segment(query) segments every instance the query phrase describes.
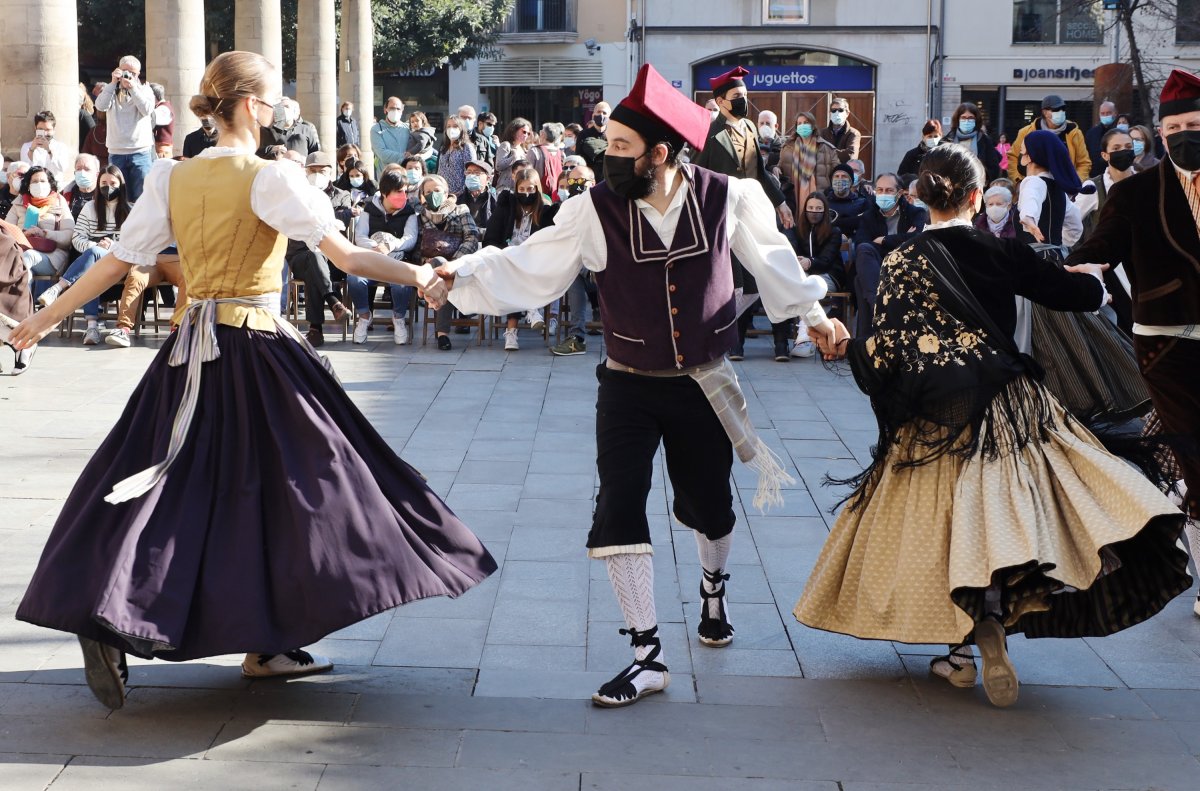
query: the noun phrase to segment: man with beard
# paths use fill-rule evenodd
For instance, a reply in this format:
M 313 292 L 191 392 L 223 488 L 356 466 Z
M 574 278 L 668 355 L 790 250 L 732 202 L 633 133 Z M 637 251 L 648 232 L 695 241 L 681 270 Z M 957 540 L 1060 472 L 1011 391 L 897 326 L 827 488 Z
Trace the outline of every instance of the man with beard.
M 780 485 L 791 478 L 752 428 L 733 368 L 723 356 L 738 342 L 731 252 L 759 280 L 768 317 L 804 316 L 825 349 L 848 335 L 843 326 L 827 319 L 818 302 L 827 291 L 823 279 L 804 275 L 786 238 L 776 229 L 774 213 L 761 185 L 679 163 L 685 145 L 704 146 L 710 121 L 708 113 L 675 90 L 648 64 L 641 68 L 632 93 L 619 104 L 607 122 L 606 181 L 563 202 L 554 226 L 540 230 L 519 246 L 488 248 L 441 265 L 438 271 L 453 289 L 448 299 L 463 312 L 502 315 L 549 303 L 566 291 L 582 267 L 595 273 L 609 358 L 598 367 L 597 442 L 600 487 L 587 546 L 590 557 L 604 560 L 634 647 L 634 662 L 592 696 L 597 706 L 624 706 L 666 688 L 670 678 L 657 629 L 650 530 L 645 510 L 657 448 L 663 443 L 674 493 L 673 517 L 694 531 L 702 569 L 699 641 L 714 648 L 731 644 L 734 634 L 725 604 L 725 582 L 735 516 L 729 481 L 734 452 L 760 476 L 754 506 L 781 503 Z
M 1183 509 L 1192 520 L 1186 531 L 1194 558 L 1200 558 L 1200 533 L 1195 524 L 1200 515 L 1200 182 L 1200 77 L 1175 69 L 1166 81 L 1160 98 L 1159 115 L 1162 138 L 1169 154 L 1157 166 L 1113 183 L 1090 235 L 1073 249 L 1065 264 L 1098 263 L 1123 264 L 1131 289 L 1134 346 L 1140 368 L 1165 434 L 1178 442 L 1175 455 L 1186 487 Z M 1200 600 L 1194 607 L 1200 616 Z

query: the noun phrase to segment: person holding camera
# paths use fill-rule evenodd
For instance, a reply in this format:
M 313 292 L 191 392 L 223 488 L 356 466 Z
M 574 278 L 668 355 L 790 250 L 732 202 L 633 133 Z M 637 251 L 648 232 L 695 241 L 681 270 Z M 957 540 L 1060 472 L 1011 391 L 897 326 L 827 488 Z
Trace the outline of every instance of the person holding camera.
M 20 160 L 34 166 L 41 166 L 51 172 L 59 183 L 63 183 L 71 177 L 72 153 L 66 145 L 55 138 L 56 118 L 50 110 L 44 110 L 34 115 L 34 138 L 21 146 Z
M 141 62 L 131 54 L 121 58 L 118 66 L 112 73 L 112 80 L 102 90 L 95 103 L 96 108 L 107 115 L 106 143 L 109 154 L 109 164 L 117 166 L 125 176 L 128 202 L 133 203 L 141 196 L 144 180 L 155 158 L 154 116 L 155 96 L 150 87 L 140 81 Z

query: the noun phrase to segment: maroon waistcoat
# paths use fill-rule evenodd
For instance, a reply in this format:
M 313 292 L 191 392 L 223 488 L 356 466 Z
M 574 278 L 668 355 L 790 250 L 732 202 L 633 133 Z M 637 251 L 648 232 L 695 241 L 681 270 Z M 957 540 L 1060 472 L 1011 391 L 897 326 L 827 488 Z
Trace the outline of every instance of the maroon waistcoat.
M 672 245 L 669 251 L 633 202 L 616 194 L 603 182 L 590 192 L 604 231 L 607 248 L 607 267 L 596 276 L 607 350 L 614 361 L 640 370 L 663 370 L 696 366 L 715 360 L 730 350 L 737 340 L 734 286 L 726 228 L 727 176 L 690 165 L 681 168 L 687 182 L 679 187 L 687 192 Z

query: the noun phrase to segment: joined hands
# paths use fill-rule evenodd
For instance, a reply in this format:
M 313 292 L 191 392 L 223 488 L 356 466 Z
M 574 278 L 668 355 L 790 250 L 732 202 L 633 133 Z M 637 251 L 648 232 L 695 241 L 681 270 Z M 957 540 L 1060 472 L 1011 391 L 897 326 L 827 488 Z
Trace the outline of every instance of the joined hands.
M 849 332 L 839 319 L 830 319 L 819 327 L 808 327 L 808 336 L 817 346 L 821 353 L 824 360 L 829 361 L 843 359 L 846 353 L 846 346 L 850 338 Z

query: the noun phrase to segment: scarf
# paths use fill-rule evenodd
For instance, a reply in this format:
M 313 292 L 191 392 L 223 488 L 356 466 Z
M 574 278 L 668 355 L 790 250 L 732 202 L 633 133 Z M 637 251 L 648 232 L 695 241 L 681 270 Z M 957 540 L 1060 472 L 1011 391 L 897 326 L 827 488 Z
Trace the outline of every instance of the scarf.
M 1009 221 L 1011 213 L 1011 208 L 1010 212 L 1003 217 L 999 223 L 992 222 L 991 218 L 986 215 L 989 229 L 995 237 L 1000 237 Z
M 46 208 L 56 199 L 58 194 L 55 192 L 51 192 L 46 198 L 40 199 L 35 198 L 32 194 L 25 194 L 25 205 L 35 207 L 40 210 Z
M 797 135 L 793 143 L 792 170 L 792 180 L 795 192 L 796 205 L 801 212 L 807 198 L 814 190 L 814 176 L 817 159 L 817 152 L 819 144 L 815 136 L 805 140 Z
M 950 136 L 951 140 L 967 149 L 973 154 L 978 155 L 978 149 L 977 144 L 979 133 L 978 128 L 970 134 L 964 134 L 956 127 Z

